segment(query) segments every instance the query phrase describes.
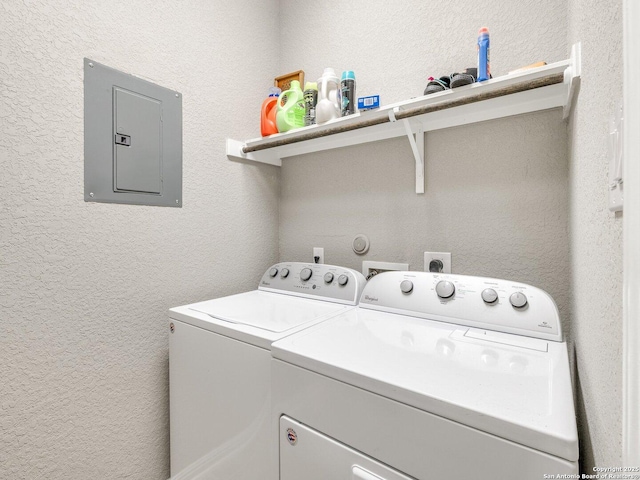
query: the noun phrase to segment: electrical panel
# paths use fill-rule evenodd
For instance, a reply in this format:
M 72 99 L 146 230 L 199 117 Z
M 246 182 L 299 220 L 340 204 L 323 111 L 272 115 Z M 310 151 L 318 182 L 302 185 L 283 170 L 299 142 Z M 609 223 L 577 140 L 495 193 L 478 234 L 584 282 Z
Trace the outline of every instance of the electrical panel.
M 85 58 L 84 64 L 85 166 L 85 201 L 178 207 L 182 207 L 182 94 L 131 75 L 123 73 Z

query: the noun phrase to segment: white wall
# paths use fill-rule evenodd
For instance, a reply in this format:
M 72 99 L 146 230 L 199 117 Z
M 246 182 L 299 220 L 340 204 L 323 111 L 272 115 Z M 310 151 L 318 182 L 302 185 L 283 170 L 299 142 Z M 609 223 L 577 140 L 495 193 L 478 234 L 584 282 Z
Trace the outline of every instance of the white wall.
M 517 280 L 543 286 L 557 301 L 567 328 L 569 296 L 569 259 L 567 227 L 567 136 L 560 109 L 435 132 L 426 135 L 426 187 L 424 196 L 415 194 L 415 164 L 406 138 L 347 148 L 285 160 L 282 169 L 280 256 L 310 262 L 313 246 L 325 247 L 325 262 L 348 266 L 360 270 L 362 260 L 372 260 L 410 263 L 410 270 L 423 270 L 423 251 L 452 251 L 454 273 L 483 275 Z M 351 250 L 352 239 L 359 233 L 367 234 L 371 243 L 370 252 L 360 257 Z
M 580 94 L 570 127 L 570 185 L 571 224 L 573 337 L 575 344 L 577 372 L 577 406 L 580 420 L 581 452 L 586 473 L 591 473 L 592 466 L 616 466 L 622 463 L 622 425 L 622 214 L 615 215 L 608 210 L 608 155 L 607 150 L 608 122 L 616 106 L 622 99 L 622 2 L 618 0 L 570 0 L 569 5 L 569 22 L 568 37 L 570 42 L 581 40 L 583 45 L 582 78 Z
M 324 66 L 356 71 L 358 95 L 380 93 L 383 104 L 421 95 L 429 75 L 437 76 L 474 65 L 477 28 L 484 25 L 490 28 L 492 70 L 495 76 L 536 60 L 556 61 L 568 57 L 572 43 L 583 41 L 583 82 L 575 115 L 569 130 L 554 111 L 428 133 L 426 137 L 426 194 L 420 197 L 413 192 L 413 162 L 407 142 L 401 139 L 297 157 L 283 161 L 280 218 L 280 259 L 310 260 L 312 246 L 325 246 L 325 261 L 360 268 L 362 260 L 407 261 L 415 271 L 421 269 L 423 250 L 452 251 L 454 272 L 504 277 L 528 282 L 546 289 L 557 300 L 570 343 L 575 339 L 577 407 L 584 471 L 590 473 L 593 466 L 615 466 L 621 463 L 621 219 L 606 210 L 607 180 L 606 136 L 608 119 L 622 93 L 620 1 L 586 0 L 527 2 L 454 0 L 443 5 L 416 1 L 390 2 L 357 0 L 343 3 L 320 1 L 301 7 L 299 1 L 281 0 L 282 31 L 290 31 L 304 19 L 316 25 L 304 41 L 295 43 L 283 36 L 282 71 L 303 69 L 312 81 L 319 77 Z M 369 234 L 372 250 L 364 257 L 355 256 L 350 246 L 355 233 Z
M 567 6 L 565 1 L 551 0 L 488 0 L 481 3 L 465 0 L 452 0 L 440 4 L 415 0 L 396 1 L 372 0 L 298 2 L 294 0 L 280 0 L 281 44 L 280 66 L 283 73 L 303 69 L 307 80 L 314 81 L 321 76 L 324 66 L 333 67 L 339 74 L 344 70 L 355 70 L 358 96 L 380 93 L 383 105 L 422 95 L 429 76 L 439 77 L 476 65 L 476 44 L 479 27 L 488 26 L 491 36 L 491 62 L 493 75 L 505 75 L 509 70 L 541 60 L 551 62 L 567 59 Z
M 280 220 L 280 259 L 310 260 L 312 246 L 325 247 L 325 261 L 361 269 L 362 260 L 409 262 L 411 270 L 423 270 L 423 251 L 452 251 L 454 273 L 472 274 L 509 278 L 540 286 L 551 293 L 559 305 L 567 332 L 570 326 L 570 267 L 569 262 L 567 133 L 560 109 L 433 132 L 426 134 L 426 194 L 415 195 L 414 161 L 406 138 L 286 159 L 283 163 Z M 438 77 L 476 64 L 475 43 L 479 26 L 488 25 L 492 37 L 491 59 L 494 75 L 506 74 L 510 70 L 540 60 L 551 62 L 567 58 L 566 7 L 562 2 L 486 2 L 476 8 L 466 0 L 451 1 L 443 8 L 417 1 L 396 2 L 390 10 L 387 2 L 351 1 L 332 9 L 331 2 L 317 2 L 301 11 L 298 2 L 281 1 L 283 32 L 293 27 L 298 18 L 316 18 L 315 42 L 283 43 L 287 52 L 281 62 L 283 72 L 302 68 L 310 79 L 319 77 L 324 66 L 355 70 L 358 95 L 380 93 L 383 104 L 421 95 L 430 75 Z M 359 232 L 370 236 L 371 250 L 362 258 L 351 251 L 352 238 Z
M 521 1 L 496 0 L 482 3 L 454 0 L 443 5 L 416 1 L 280 2 L 135 0 L 110 2 L 1 0 L 0 11 L 0 377 L 0 472 L 8 478 L 164 478 L 168 476 L 167 307 L 246 289 L 278 255 L 283 260 L 309 260 L 312 246 L 325 246 L 326 261 L 359 267 L 362 259 L 349 250 L 354 233 L 368 233 L 373 243 L 367 259 L 407 261 L 420 270 L 424 248 L 453 251 L 455 271 L 519 279 L 545 288 L 559 301 L 566 329 L 575 337 L 581 446 L 585 468 L 620 464 L 620 418 L 621 220 L 606 212 L 606 121 L 621 93 L 621 29 L 619 0 Z M 273 76 L 302 68 L 315 81 L 325 66 L 356 71 L 359 94 L 380 93 L 385 104 L 422 94 L 428 75 L 440 76 L 475 64 L 475 33 L 484 24 L 491 29 L 493 75 L 542 59 L 550 62 L 566 58 L 571 42 L 583 41 L 583 81 L 577 110 L 568 136 L 572 149 L 567 157 L 567 131 L 556 110 L 427 134 L 426 194 L 413 194 L 413 167 L 408 145 L 401 139 L 287 160 L 278 168 L 227 162 L 223 139 L 257 137 L 257 111 Z M 83 203 L 83 145 L 82 60 L 85 56 L 184 93 L 184 209 Z
M 9 479 L 168 478 L 168 307 L 253 288 L 254 281 L 277 257 L 277 234 L 279 169 L 229 162 L 225 155 L 225 137 L 249 138 L 257 135 L 260 104 L 278 69 L 274 60 L 277 50 L 277 2 L 132 0 L 103 2 L 75 0 L 55 1 L 0 1 L 0 368 L 0 477 Z M 83 60 L 84 56 L 183 93 L 184 151 L 183 209 L 87 203 L 83 202 Z

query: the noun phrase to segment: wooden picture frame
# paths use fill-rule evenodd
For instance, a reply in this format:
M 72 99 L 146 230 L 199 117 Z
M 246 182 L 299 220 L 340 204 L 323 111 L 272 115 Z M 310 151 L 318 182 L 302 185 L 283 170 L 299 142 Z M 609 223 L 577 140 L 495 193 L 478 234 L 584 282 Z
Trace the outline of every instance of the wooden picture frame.
M 300 81 L 300 88 L 304 90 L 304 73 L 303 69 L 295 72 L 290 73 L 274 78 L 274 86 L 280 88 L 282 92 L 290 89 L 291 81 L 296 80 Z

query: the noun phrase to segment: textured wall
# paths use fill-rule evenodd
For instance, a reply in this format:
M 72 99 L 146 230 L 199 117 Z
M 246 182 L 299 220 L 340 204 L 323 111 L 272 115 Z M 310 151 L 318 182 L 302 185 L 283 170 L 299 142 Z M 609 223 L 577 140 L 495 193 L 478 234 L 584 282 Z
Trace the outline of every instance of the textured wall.
M 282 29 L 280 66 L 283 72 L 304 69 L 307 80 L 314 81 L 321 76 L 324 67 L 331 66 L 339 73 L 343 70 L 355 70 L 358 95 L 381 94 L 381 103 L 387 104 L 422 95 L 429 76 L 438 77 L 476 65 L 476 45 L 478 30 L 481 26 L 488 26 L 491 36 L 491 62 L 493 75 L 502 75 L 515 68 L 541 60 L 551 62 L 566 59 L 566 2 L 555 0 L 487 0 L 480 3 L 469 0 L 450 0 L 443 4 L 413 0 L 398 1 L 370 0 L 300 2 L 293 0 L 280 0 L 280 13 Z
M 386 104 L 421 94 L 428 75 L 436 76 L 474 64 L 474 42 L 478 26 L 488 25 L 492 42 L 491 58 L 494 75 L 501 75 L 520 65 L 538 60 L 555 61 L 569 57 L 570 44 L 583 41 L 582 87 L 569 132 L 553 111 L 426 134 L 426 194 L 420 197 L 413 193 L 413 168 L 409 147 L 403 139 L 286 159 L 282 168 L 280 235 L 280 258 L 309 259 L 312 246 L 325 246 L 325 261 L 359 268 L 363 259 L 410 262 L 412 269 L 422 269 L 422 250 L 453 251 L 454 272 L 500 276 L 530 282 L 549 291 L 558 302 L 570 343 L 575 342 L 575 386 L 583 469 L 621 464 L 621 218 L 607 211 L 607 124 L 622 93 L 621 1 L 587 0 L 520 2 L 491 1 L 480 4 L 457 0 L 441 8 L 419 1 L 395 3 L 354 1 L 335 9 L 329 1 L 314 2 L 315 40 L 293 45 L 284 39 L 287 51 L 280 61 L 285 71 L 303 68 L 311 79 L 319 77 L 324 66 L 355 70 L 359 95 L 378 93 Z M 281 0 L 283 30 L 292 29 L 300 13 L 293 0 Z M 356 232 L 370 235 L 372 248 L 364 258 L 350 252 L 351 241 Z
M 493 0 L 477 6 L 466 0 L 452 0 L 443 9 L 426 2 L 344 2 L 248 2 L 140 0 L 108 2 L 0 1 L 0 373 L 0 478 L 166 478 L 168 474 L 166 307 L 254 287 L 252 282 L 277 256 L 278 168 L 227 162 L 223 139 L 257 137 L 256 111 L 265 93 L 255 85 L 269 85 L 274 75 L 303 68 L 312 81 L 327 67 L 356 70 L 359 94 L 381 93 L 383 104 L 420 95 L 429 75 L 437 76 L 475 64 L 476 29 L 483 24 L 491 28 L 493 73 L 497 75 L 539 59 L 554 61 L 566 58 L 570 43 L 583 41 L 583 82 L 577 111 L 571 126 L 571 152 L 567 176 L 566 127 L 552 111 L 427 134 L 426 195 L 413 194 L 413 166 L 407 142 L 401 139 L 286 160 L 282 168 L 280 258 L 308 260 L 312 246 L 324 246 L 327 261 L 360 268 L 361 259 L 349 250 L 354 233 L 368 233 L 373 245 L 366 259 L 408 261 L 413 269 L 421 269 L 424 249 L 453 251 L 454 271 L 514 278 L 544 287 L 558 300 L 566 324 L 573 310 L 572 335 L 576 341 L 581 446 L 585 466 L 620 464 L 621 219 L 606 211 L 606 121 L 620 96 L 621 53 L 620 1 L 572 0 L 566 2 Z M 82 60 L 85 56 L 184 93 L 184 209 L 83 203 Z M 570 178 L 570 202 L 564 193 Z
M 277 2 L 132 0 L 103 2 L 75 0 L 55 1 L 0 1 L 0 366 L 0 479 L 81 479 L 116 478 L 161 479 L 168 478 L 168 353 L 166 308 L 219 295 L 254 288 L 255 280 L 277 258 L 278 168 L 230 163 L 225 156 L 225 137 L 244 138 L 258 136 L 258 108 L 277 70 L 270 55 L 277 50 Z M 184 172 L 182 209 L 84 203 L 83 198 L 83 60 L 84 56 L 184 93 Z
M 452 251 L 454 273 L 510 278 L 540 286 L 549 292 L 558 303 L 567 329 L 569 293 L 569 258 L 567 230 L 567 136 L 560 109 L 468 126 L 448 129 L 426 135 L 426 194 L 415 194 L 415 164 L 406 138 L 299 157 L 285 161 L 282 172 L 280 243 L 281 258 L 308 260 L 313 246 L 325 247 L 325 262 L 344 265 L 360 270 L 362 260 L 408 262 L 411 270 L 423 270 L 423 251 Z M 351 242 L 357 233 L 367 234 L 372 244 L 369 253 L 360 257 L 351 250 Z
M 608 212 L 608 155 L 607 150 L 608 122 L 622 96 L 622 2 L 618 0 L 570 0 L 569 5 L 569 42 L 582 41 L 582 81 L 578 103 L 570 127 L 570 184 L 572 275 L 573 336 L 575 344 L 577 372 L 577 405 L 579 414 L 582 456 L 584 471 L 590 473 L 593 466 L 616 466 L 621 464 L 622 352 L 622 215 Z
M 559 304 L 565 325 L 569 330 L 569 279 L 567 130 L 558 110 L 427 133 L 426 137 L 426 194 L 415 195 L 414 161 L 406 138 L 286 159 L 283 164 L 280 223 L 280 259 L 310 260 L 312 246 L 325 246 L 325 261 L 361 269 L 361 260 L 408 261 L 412 270 L 423 270 L 423 251 L 452 251 L 454 272 L 510 278 L 539 286 L 550 292 Z M 441 75 L 475 64 L 475 43 L 478 27 L 486 24 L 491 31 L 493 71 L 497 76 L 524 64 L 543 59 L 550 62 L 566 58 L 566 4 L 557 1 L 531 2 L 485 2 L 475 10 L 468 1 L 456 0 L 441 8 L 420 1 L 394 2 L 393 9 L 386 8 L 387 2 L 352 1 L 339 8 L 330 8 L 331 2 L 315 2 L 316 35 L 324 40 L 287 45 L 287 54 L 281 60 L 284 72 L 302 67 L 311 79 L 321 75 L 323 66 L 355 70 L 359 94 L 380 92 L 383 104 L 421 95 L 429 75 Z M 281 1 L 283 30 L 293 27 L 300 13 L 297 1 Z M 358 232 L 370 236 L 371 251 L 361 258 L 351 251 L 351 241 Z

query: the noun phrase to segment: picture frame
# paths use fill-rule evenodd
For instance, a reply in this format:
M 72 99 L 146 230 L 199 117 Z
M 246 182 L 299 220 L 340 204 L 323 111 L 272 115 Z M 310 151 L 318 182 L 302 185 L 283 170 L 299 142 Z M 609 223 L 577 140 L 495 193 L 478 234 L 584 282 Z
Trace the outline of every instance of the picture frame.
M 304 87 L 304 73 L 303 69 L 283 75 L 279 76 L 274 79 L 274 86 L 280 88 L 282 92 L 290 89 L 291 81 L 296 80 L 300 81 L 300 88 L 303 89 Z

